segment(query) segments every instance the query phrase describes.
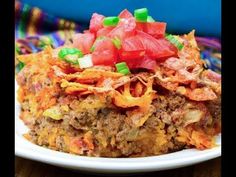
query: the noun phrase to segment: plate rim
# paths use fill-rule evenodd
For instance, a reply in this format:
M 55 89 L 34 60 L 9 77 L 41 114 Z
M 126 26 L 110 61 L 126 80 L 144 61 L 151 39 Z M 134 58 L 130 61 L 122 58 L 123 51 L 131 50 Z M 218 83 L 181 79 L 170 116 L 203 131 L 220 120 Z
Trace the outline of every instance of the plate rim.
M 21 157 L 45 163 L 62 167 L 67 168 L 86 171 L 100 172 L 111 173 L 120 173 L 143 172 L 158 171 L 170 169 L 178 168 L 195 164 L 212 159 L 216 158 L 221 156 L 221 145 L 212 149 L 201 151 L 194 149 L 187 149 L 182 151 L 200 151 L 196 155 L 189 157 L 180 158 L 168 160 L 158 160 L 158 158 L 172 154 L 176 153 L 180 153 L 181 151 L 175 152 L 157 156 L 144 157 L 126 158 L 115 158 L 93 157 L 81 156 L 57 151 L 45 148 L 34 144 L 25 140 L 23 141 L 27 141 L 22 143 L 28 142 L 28 145 L 24 146 L 17 145 L 17 141 L 19 144 L 19 135 L 15 134 L 17 138 L 16 137 L 15 155 Z M 210 152 L 203 153 L 208 150 Z M 49 153 L 43 153 L 47 151 Z M 65 159 L 66 156 L 69 159 Z M 52 156 L 55 154 L 57 156 Z

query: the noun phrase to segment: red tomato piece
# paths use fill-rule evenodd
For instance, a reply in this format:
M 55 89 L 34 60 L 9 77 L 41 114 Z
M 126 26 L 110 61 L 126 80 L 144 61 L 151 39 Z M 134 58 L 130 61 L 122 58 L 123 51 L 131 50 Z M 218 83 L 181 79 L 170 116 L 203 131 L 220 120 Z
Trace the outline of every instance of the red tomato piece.
M 90 21 L 90 26 L 89 28 L 90 32 L 96 33 L 99 29 L 103 28 L 103 22 L 104 16 L 96 13 L 93 13 L 93 14 Z
M 121 51 L 123 50 L 119 51 L 119 56 L 121 60 L 125 60 L 134 59 L 132 58 L 138 59 L 144 57 L 145 53 L 145 50 L 141 50 L 127 51 Z
M 145 32 L 156 38 L 160 38 L 164 37 L 166 28 L 166 23 L 160 22 L 147 22 L 145 25 L 144 32 Z
M 123 60 L 121 61 L 125 61 L 130 69 L 136 69 L 140 68 L 147 69 L 152 71 L 156 71 L 157 67 L 157 61 L 150 58 L 146 56 L 142 57 L 144 58 L 135 59 L 135 58 L 127 60 Z
M 117 26 L 107 35 L 112 38 L 117 37 L 122 41 L 124 39 L 131 36 L 135 35 L 135 26 L 136 28 L 135 18 L 131 17 L 132 18 L 122 19 L 121 19 Z
M 115 27 L 103 27 L 105 28 L 101 28 L 101 29 L 97 31 L 97 37 L 103 36 L 107 36 L 114 28 Z
M 176 53 L 176 51 L 172 49 L 169 45 L 168 41 L 163 39 L 157 39 L 148 34 L 141 31 L 137 31 L 137 36 L 141 41 L 143 45 L 146 50 L 146 55 L 149 57 L 153 59 L 156 59 L 166 57 L 174 56 Z
M 145 23 L 141 22 L 136 22 L 136 30 L 140 31 L 144 31 L 146 26 L 145 27 L 146 21 Z
M 163 38 L 165 34 L 166 27 L 166 23 L 160 22 L 144 22 L 146 23 L 140 22 L 136 22 L 136 30 L 142 31 L 151 35 L 152 36 L 156 38 Z
M 175 53 L 171 56 L 165 56 L 158 58 L 158 61 L 161 62 L 165 61 L 166 59 L 170 57 L 174 57 L 178 58 L 178 49 L 166 39 L 165 38 L 161 38 L 157 40 L 160 41 L 163 45 L 167 47 L 172 51 Z
M 73 40 L 73 47 L 77 48 L 83 52 L 83 54 L 91 53 L 90 52 L 90 48 L 91 48 L 93 44 L 95 39 L 95 35 L 92 33 L 78 33 L 74 35 Z
M 119 51 L 119 56 L 121 60 L 134 59 L 143 58 L 145 54 L 145 49 L 140 39 L 135 36 L 131 36 L 133 37 L 126 38 L 122 43 L 121 48 Z
M 96 42 L 94 52 L 93 50 L 92 56 L 92 60 L 94 65 L 105 65 L 112 66 L 116 63 L 117 59 L 117 50 L 113 43 L 112 43 L 111 39 L 107 38 L 103 39 L 102 39 Z
M 132 13 L 131 13 L 126 9 L 125 9 L 117 16 L 120 18 L 128 18 L 133 17 Z

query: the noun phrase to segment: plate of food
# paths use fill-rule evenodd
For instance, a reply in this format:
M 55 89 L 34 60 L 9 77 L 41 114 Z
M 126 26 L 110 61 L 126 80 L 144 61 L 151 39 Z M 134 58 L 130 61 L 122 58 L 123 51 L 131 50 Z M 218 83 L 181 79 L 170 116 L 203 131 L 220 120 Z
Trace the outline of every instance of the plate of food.
M 146 8 L 135 10 L 133 14 L 125 9 L 118 16 L 106 17 L 95 12 L 91 17 L 89 29 L 74 35 L 71 42 L 57 48 L 46 47 L 42 52 L 24 55 L 18 55 L 17 59 L 25 66 L 16 74 L 15 127 L 15 155 L 67 168 L 104 173 L 121 173 L 155 171 L 176 168 L 194 164 L 221 156 L 221 75 L 208 69 L 200 56 L 200 52 L 195 39 L 194 30 L 184 35 L 166 34 L 166 23 L 155 21 L 148 13 Z

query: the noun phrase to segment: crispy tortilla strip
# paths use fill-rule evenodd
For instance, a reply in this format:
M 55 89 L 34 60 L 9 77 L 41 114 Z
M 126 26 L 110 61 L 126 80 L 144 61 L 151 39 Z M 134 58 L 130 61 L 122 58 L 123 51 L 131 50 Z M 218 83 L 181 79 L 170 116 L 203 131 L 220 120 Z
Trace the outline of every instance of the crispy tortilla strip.
M 89 85 L 83 84 L 82 84 L 75 82 L 68 82 L 67 80 L 63 79 L 62 78 L 61 87 L 64 88 L 65 88 L 65 92 L 68 94 L 71 94 L 75 92 L 85 91 L 89 91 L 97 93 L 101 93 L 111 91 L 114 89 L 111 87 L 107 88 L 101 87 L 102 88 Z
M 102 77 L 107 78 L 119 78 L 123 76 L 123 74 L 115 72 L 109 71 L 107 71 L 95 69 L 90 68 L 92 69 L 87 69 L 82 72 L 77 73 L 73 74 L 69 74 L 64 78 L 68 80 L 75 79 L 76 79 L 77 83 L 78 82 L 81 80 L 87 80 L 85 79 L 92 80 L 98 80 L 102 78 Z
M 156 96 L 156 93 L 152 88 L 153 79 L 150 79 L 148 82 L 147 89 L 145 93 L 140 97 L 133 97 L 130 92 L 130 83 L 128 83 L 124 85 L 124 91 L 122 94 L 115 90 L 112 94 L 112 96 L 114 103 L 116 106 L 124 108 L 137 106 L 143 109 L 143 110 L 147 110 L 150 105 L 152 101 Z

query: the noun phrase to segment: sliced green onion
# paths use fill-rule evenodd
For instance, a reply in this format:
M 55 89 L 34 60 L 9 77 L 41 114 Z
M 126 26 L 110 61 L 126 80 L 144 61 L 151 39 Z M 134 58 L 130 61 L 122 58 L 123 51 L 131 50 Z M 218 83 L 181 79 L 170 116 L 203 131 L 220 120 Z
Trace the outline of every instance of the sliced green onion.
M 119 21 L 119 17 L 115 16 L 111 17 L 107 17 L 103 19 L 103 25 L 106 26 L 116 26 L 117 25 Z
M 58 54 L 58 56 L 62 59 L 64 59 L 66 55 L 70 55 L 68 54 L 74 55 L 78 55 L 78 57 L 82 57 L 83 56 L 82 52 L 78 49 L 74 48 L 62 48 Z
M 176 39 L 173 35 L 170 34 L 165 37 L 167 40 L 168 40 L 174 45 L 179 49 L 177 50 L 181 50 L 184 46 L 183 44 Z
M 134 12 L 135 19 L 140 22 L 147 22 L 148 14 L 148 9 L 146 8 L 142 8 L 140 9 L 136 9 Z
M 150 16 L 147 17 L 147 22 L 155 22 L 155 20 Z
M 15 50 L 16 54 L 20 54 L 20 49 L 16 44 L 15 46 Z
M 167 37 L 169 34 L 170 33 L 165 33 L 165 37 Z
M 79 58 L 83 57 L 83 53 L 79 50 L 75 48 L 63 48 L 63 50 L 62 48 L 58 54 L 59 58 L 69 63 L 76 64 L 78 64 L 78 58 Z
M 127 62 L 120 62 L 122 63 L 118 63 L 115 65 L 117 72 L 121 73 L 125 75 L 126 75 L 130 73 L 130 71 L 126 63 Z
M 124 70 L 120 70 L 119 73 L 121 73 L 125 75 L 130 74 L 130 73 L 129 69 L 122 69 Z
M 91 54 L 90 55 L 86 55 L 83 57 L 78 59 L 79 67 L 82 68 L 86 68 L 94 66 L 93 65 Z
M 78 64 L 78 56 L 77 55 L 69 54 L 65 56 L 64 60 L 69 63 L 76 64 Z
M 119 38 L 115 37 L 116 38 L 112 39 L 113 44 L 115 45 L 117 49 L 120 49 L 121 47 L 121 40 Z
M 20 61 L 19 64 L 19 68 L 20 70 L 24 68 L 23 67 L 26 65 L 24 63 Z
M 25 65 L 23 62 L 19 61 L 19 62 L 16 67 L 16 71 L 17 73 L 21 71 Z
M 117 70 L 119 70 L 127 68 L 126 62 L 121 62 L 119 63 L 118 63 L 115 65 Z

